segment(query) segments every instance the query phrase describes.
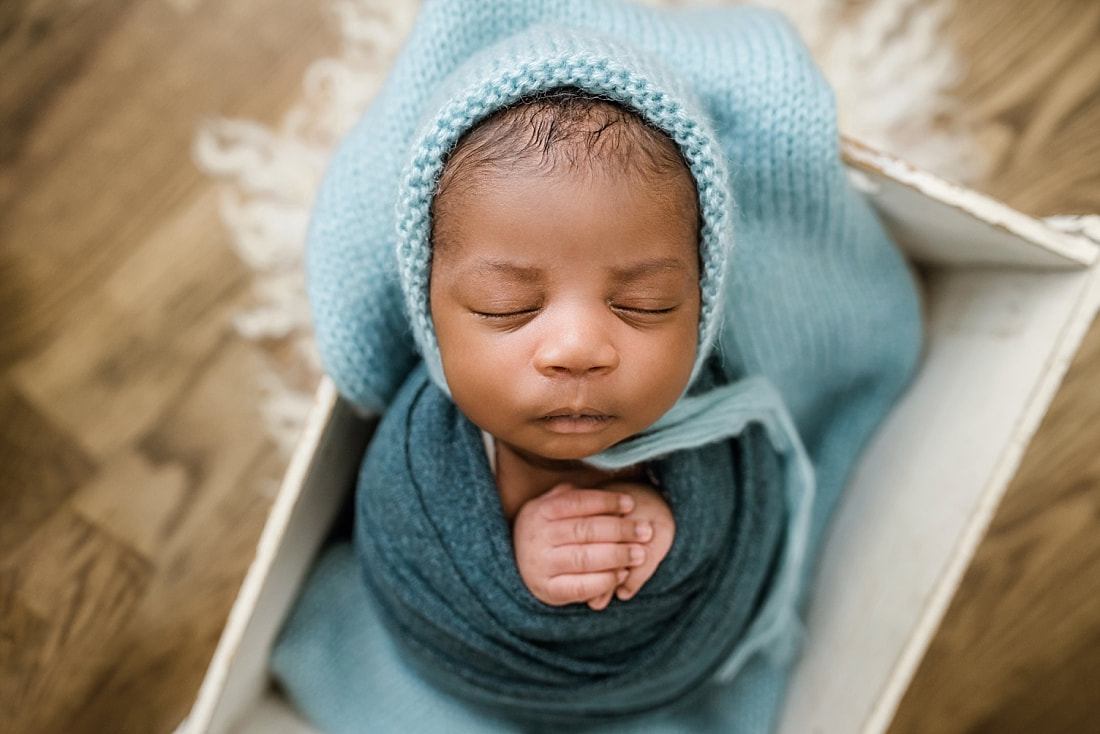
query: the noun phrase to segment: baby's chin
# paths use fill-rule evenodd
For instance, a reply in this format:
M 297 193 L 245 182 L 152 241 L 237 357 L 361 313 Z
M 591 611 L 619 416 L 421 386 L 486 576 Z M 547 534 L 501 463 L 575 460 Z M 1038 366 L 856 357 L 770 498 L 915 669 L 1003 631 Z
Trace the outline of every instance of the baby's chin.
M 538 446 L 523 447 L 510 444 L 514 452 L 526 460 L 529 464 L 549 469 L 594 468 L 589 460 L 606 450 L 630 440 L 636 433 L 625 436 L 608 436 L 599 441 L 551 441 Z
M 579 442 L 557 441 L 534 447 L 527 447 L 507 442 L 511 450 L 530 465 L 553 471 L 564 471 L 588 467 L 586 460 L 610 447 L 615 442 Z

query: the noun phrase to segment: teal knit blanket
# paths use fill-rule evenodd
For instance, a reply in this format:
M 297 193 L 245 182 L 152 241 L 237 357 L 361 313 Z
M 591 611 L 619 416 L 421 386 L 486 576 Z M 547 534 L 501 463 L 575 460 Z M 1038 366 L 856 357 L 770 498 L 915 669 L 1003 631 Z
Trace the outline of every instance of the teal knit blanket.
M 702 312 L 695 377 L 707 363 L 719 363 L 726 383 L 685 397 L 652 429 L 598 457 L 596 464 L 618 466 L 707 445 L 741 433 L 748 422 L 761 426 L 780 463 L 770 485 L 785 496 L 782 591 L 775 619 L 784 620 L 801 602 L 826 523 L 860 450 L 908 381 L 919 356 L 921 333 L 917 295 L 906 266 L 865 201 L 850 188 L 842 166 L 832 93 L 785 20 L 773 13 L 747 8 L 663 11 L 611 0 L 429 0 L 384 89 L 332 159 L 315 206 L 307 252 L 308 284 L 321 360 L 345 398 L 367 411 L 385 411 L 420 361 L 443 395 L 447 393 L 427 304 L 429 206 L 444 154 L 464 131 L 495 109 L 541 90 L 571 85 L 630 106 L 677 142 L 696 180 L 701 210 Z M 364 590 L 359 569 L 342 545 L 321 561 L 275 651 L 275 666 L 294 700 L 331 731 L 512 731 L 512 725 L 458 703 L 406 671 L 374 610 L 380 601 Z M 741 646 L 713 677 L 624 731 L 770 731 L 790 663 L 774 646 Z M 691 528 L 678 528 L 688 543 Z

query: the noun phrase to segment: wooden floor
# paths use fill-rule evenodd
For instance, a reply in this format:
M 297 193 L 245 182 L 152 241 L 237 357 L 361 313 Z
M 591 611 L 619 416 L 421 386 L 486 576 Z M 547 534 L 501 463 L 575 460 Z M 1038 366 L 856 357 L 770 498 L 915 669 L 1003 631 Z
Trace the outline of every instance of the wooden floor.
M 0 731 L 24 733 L 169 733 L 187 712 L 254 547 L 282 461 L 259 427 L 253 362 L 263 349 L 236 337 L 227 320 L 248 296 L 249 274 L 232 253 L 217 217 L 216 192 L 190 161 L 189 147 L 198 121 L 215 114 L 275 122 L 295 97 L 308 61 L 336 51 L 336 40 L 318 2 L 249 0 L 6 0 L 0 4 L 0 512 Z M 1100 732 L 1100 480 L 1100 327 L 1094 325 L 984 542 L 895 722 L 892 733 Z M 956 0 L 961 9 L 949 31 L 974 64 L 961 92 L 995 163 L 981 187 L 1031 215 L 1100 211 L 1100 4 L 1092 0 Z

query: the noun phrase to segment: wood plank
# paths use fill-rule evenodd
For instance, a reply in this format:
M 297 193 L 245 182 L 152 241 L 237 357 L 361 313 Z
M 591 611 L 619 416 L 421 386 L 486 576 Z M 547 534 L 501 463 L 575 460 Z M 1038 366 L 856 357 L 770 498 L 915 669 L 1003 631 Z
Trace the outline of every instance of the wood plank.
M 157 232 L 115 266 L 114 272 L 82 299 L 82 308 L 69 311 L 56 324 L 65 337 L 50 341 L 40 352 L 16 366 L 10 373 L 25 394 L 82 442 L 93 456 L 106 457 L 150 428 L 230 330 L 226 309 L 237 303 L 248 285 L 245 269 L 220 238 L 214 191 L 208 189 L 164 222 Z
M 147 558 L 158 559 L 162 554 L 165 539 L 171 537 L 177 532 L 195 491 L 193 478 L 187 468 L 177 462 L 153 463 L 142 453 L 126 448 L 104 463 L 94 479 L 80 487 L 69 503 L 70 507 L 82 517 L 102 528 Z M 120 492 L 119 487 L 126 487 L 126 492 Z
M 16 548 L 71 495 L 76 488 L 96 471 L 96 463 L 71 436 L 44 417 L 39 410 L 7 381 L 0 379 L 0 561 Z
M 40 652 L 45 646 L 51 625 L 49 619 L 31 610 L 18 596 L 20 573 L 16 567 L 0 568 L 0 725 L 6 726 L 13 722 L 30 699 L 37 683 L 34 672 L 49 663 L 43 660 Z
M 273 122 L 299 93 L 304 67 L 334 46 L 319 3 L 285 3 L 275 13 L 265 0 L 222 3 L 197 0 L 39 0 L 4 4 L 0 11 L 0 60 L 15 60 L 0 77 L 0 134 L 0 306 L 6 318 L 0 341 L 0 474 L 16 460 L 26 467 L 14 492 L 5 480 L 0 513 L 0 732 L 170 732 L 191 702 L 255 543 L 282 461 L 264 435 L 256 409 L 255 348 L 234 335 L 228 321 L 248 289 L 248 273 L 229 248 L 214 187 L 194 168 L 189 149 L 198 123 L 205 115 L 236 115 Z
M 3 41 L 0 45 L 0 67 L 10 71 L 0 78 L 0 163 L 7 163 L 18 156 L 27 136 L 68 83 L 95 52 L 108 33 L 133 0 L 59 0 L 47 3 L 30 0 L 9 0 L 0 5 L 0 28 L 4 28 Z M 6 177 L 0 177 L 0 181 L 10 186 L 14 181 Z M 4 190 L 0 187 L 0 200 L 4 199 Z
M 125 255 L 141 245 L 162 222 L 207 183 L 190 162 L 190 142 L 200 117 L 213 114 L 253 116 L 268 120 L 287 105 L 299 86 L 304 66 L 331 42 L 318 6 L 310 3 L 288 3 L 275 14 L 264 0 L 209 3 L 184 15 L 160 1 L 135 2 L 108 27 L 90 24 L 87 14 L 65 19 L 77 33 L 95 38 L 45 107 L 36 106 L 32 112 L 13 111 L 14 118 L 34 120 L 33 127 L 4 128 L 4 136 L 20 143 L 0 170 L 0 231 L 5 245 L 0 256 L 0 271 L 5 281 L 19 283 L 18 297 L 6 297 L 16 314 L 0 347 L 0 365 L 13 361 L 49 338 L 58 338 L 59 323 L 82 298 L 95 289 Z M 18 53 L 23 42 L 11 35 L 0 42 L 0 55 Z M 65 53 L 51 42 L 68 43 L 67 37 L 42 37 L 42 54 Z M 41 14 L 65 13 L 65 5 L 57 0 Z M 18 96 L 21 105 L 33 103 Z
M 1061 0 L 1041 4 L 1014 2 L 1009 6 L 996 0 L 971 0 L 957 10 L 947 33 L 969 65 L 969 72 L 955 93 L 965 115 L 987 142 L 992 140 L 990 173 L 977 186 L 1025 212 L 1037 216 L 1100 211 L 1100 140 L 1095 134 L 1100 92 L 1100 5 L 1092 0 Z
M 100 680 L 96 696 L 84 700 L 71 718 L 56 723 L 66 732 L 167 732 L 184 716 L 194 696 L 253 552 L 271 500 L 273 478 L 280 474 L 284 461 L 259 427 L 254 379 L 257 348 L 238 339 L 227 341 L 193 387 L 167 411 L 155 429 L 139 441 L 137 454 L 121 457 L 116 470 L 151 476 L 150 484 L 129 483 L 131 492 L 149 491 L 146 511 L 115 512 L 117 500 L 102 481 L 82 488 L 73 498 L 73 506 L 115 535 L 135 540 L 139 547 L 150 547 L 157 570 L 130 622 L 111 649 L 112 667 Z M 141 707 L 119 706 L 138 697 L 144 701 Z
M 53 725 L 93 693 L 101 673 L 117 663 L 110 655 L 104 655 L 112 640 L 125 628 L 154 571 L 147 561 L 131 549 L 69 511 L 62 510 L 53 514 L 17 552 L 7 557 L 0 566 L 0 583 L 10 587 L 0 592 L 0 598 L 15 594 L 16 633 L 30 629 L 32 639 L 16 640 L 21 654 L 0 661 L 0 679 L 20 681 L 16 700 L 0 708 L 0 731 L 32 733 L 66 731 Z

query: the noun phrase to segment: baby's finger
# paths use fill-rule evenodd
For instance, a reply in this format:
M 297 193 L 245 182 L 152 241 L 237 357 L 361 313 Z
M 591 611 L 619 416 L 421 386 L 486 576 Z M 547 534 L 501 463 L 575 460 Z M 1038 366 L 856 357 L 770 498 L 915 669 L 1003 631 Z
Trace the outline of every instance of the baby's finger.
M 653 538 L 653 524 L 647 520 L 635 520 L 613 515 L 597 515 L 559 520 L 547 525 L 547 541 L 551 546 L 591 543 L 646 543 Z
M 646 561 L 646 551 L 643 545 L 634 544 L 610 543 L 596 544 L 581 544 L 553 547 L 547 555 L 547 573 L 551 576 L 598 572 L 621 568 L 628 568 L 640 565 Z
M 622 601 L 626 601 L 632 598 L 652 576 L 655 569 L 637 568 L 631 568 L 626 578 L 615 591 L 616 597 Z
M 553 577 L 548 581 L 547 588 L 550 595 L 555 599 L 557 604 L 581 603 L 600 596 L 614 590 L 620 583 L 620 579 L 625 576 L 625 571 L 618 571 L 612 570 L 598 573 L 580 574 L 564 574 Z
M 556 488 L 545 496 L 540 505 L 541 515 L 548 520 L 554 520 L 577 517 L 610 514 L 626 514 L 634 510 L 634 499 L 630 495 L 618 492 L 589 489 L 578 489 L 560 490 Z
M 594 599 L 588 600 L 588 606 L 595 611 L 600 611 L 606 608 L 610 603 L 614 595 L 614 589 L 608 591 L 604 594 Z

